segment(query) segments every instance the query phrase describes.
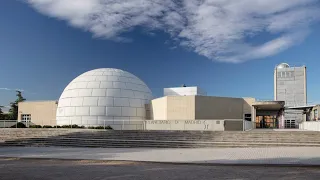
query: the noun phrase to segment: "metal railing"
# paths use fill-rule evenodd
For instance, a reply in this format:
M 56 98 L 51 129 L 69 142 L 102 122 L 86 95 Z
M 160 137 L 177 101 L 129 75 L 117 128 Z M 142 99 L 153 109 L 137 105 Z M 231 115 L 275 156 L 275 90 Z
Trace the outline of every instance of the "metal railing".
M 36 128 L 67 128 L 88 129 L 104 129 L 125 130 L 145 130 L 145 120 L 131 120 L 125 119 L 127 120 L 98 120 L 97 123 L 90 123 L 90 121 L 86 121 L 89 123 L 83 124 L 78 122 L 80 121 L 74 121 L 70 120 L 64 121 L 59 121 L 59 125 L 55 125 L 57 124 L 57 120 L 34 120 L 28 121 L 6 120 L 0 120 L 0 128 L 23 128 Z
M 17 126 L 17 120 L 0 120 L 0 128 L 14 128 L 14 126 Z
M 34 120 L 28 121 L 4 120 L 0 120 L 0 128 L 59 128 L 82 129 L 102 129 L 125 130 L 177 130 L 200 131 L 225 131 L 225 121 L 243 121 L 243 119 L 217 119 L 195 120 L 134 120 L 126 119 L 104 120 L 97 120 L 93 121 L 86 119 L 81 121 L 77 120 L 72 120 Z M 252 129 L 252 125 L 248 122 L 242 122 L 243 130 L 247 130 Z

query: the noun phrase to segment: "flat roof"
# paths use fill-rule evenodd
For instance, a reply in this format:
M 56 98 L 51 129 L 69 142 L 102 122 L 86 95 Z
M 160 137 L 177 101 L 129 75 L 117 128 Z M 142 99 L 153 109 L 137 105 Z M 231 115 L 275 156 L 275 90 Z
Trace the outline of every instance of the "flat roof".
M 285 102 L 283 101 L 257 101 L 252 105 L 258 110 L 279 110 L 283 108 L 284 108 Z
M 303 110 L 308 108 L 312 108 L 316 106 L 319 106 L 319 104 L 315 105 L 311 105 L 301 106 L 287 107 L 284 108 L 288 109 L 292 109 Z

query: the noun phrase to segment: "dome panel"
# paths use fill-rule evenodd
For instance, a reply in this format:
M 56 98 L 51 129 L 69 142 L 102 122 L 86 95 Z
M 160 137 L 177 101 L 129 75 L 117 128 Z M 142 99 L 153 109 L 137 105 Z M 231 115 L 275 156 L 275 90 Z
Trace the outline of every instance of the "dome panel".
M 133 121 L 145 118 L 145 104 L 150 102 L 152 95 L 150 90 L 145 83 L 135 76 L 128 72 L 117 69 L 107 68 L 99 69 L 89 71 L 82 74 L 70 82 L 61 95 L 59 100 L 57 112 L 57 125 L 71 124 L 77 124 L 81 126 L 100 126 L 105 124 L 113 126 L 117 129 L 122 123 L 127 124 L 141 124 L 141 121 Z M 122 120 L 126 120 L 126 122 L 122 122 Z M 132 123 L 128 121 L 132 119 Z
M 98 106 L 113 106 L 114 104 L 113 99 L 115 98 L 111 97 L 99 97 L 98 104 Z
M 100 84 L 100 88 L 107 89 L 113 89 L 114 88 L 113 83 L 114 82 L 110 82 L 106 81 L 108 82 L 101 82 Z
M 278 65 L 277 68 L 280 69 L 286 68 L 290 68 L 289 64 L 285 63 L 282 63 Z

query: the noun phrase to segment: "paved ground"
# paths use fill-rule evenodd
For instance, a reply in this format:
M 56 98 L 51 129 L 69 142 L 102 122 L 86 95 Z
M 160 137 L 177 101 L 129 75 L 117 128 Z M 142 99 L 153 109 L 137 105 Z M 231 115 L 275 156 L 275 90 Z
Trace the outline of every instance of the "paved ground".
M 283 167 L 229 166 L 212 166 L 190 165 L 178 165 L 154 163 L 117 162 L 111 161 L 98 161 L 84 160 L 80 161 L 62 160 L 46 160 L 34 159 L 0 158 L 0 180 L 31 180 L 44 179 L 49 180 L 53 179 L 66 180 L 80 180 L 84 179 L 97 180 L 111 179 L 118 180 L 135 180 L 139 179 L 176 180 L 193 180 L 232 179 L 236 180 L 255 179 L 259 180 L 270 179 L 288 180 L 297 179 L 319 179 L 320 175 L 320 168 L 313 168 Z
M 229 164 L 278 164 L 301 165 L 320 165 L 320 148 L 314 147 L 287 147 L 253 148 L 212 148 L 190 149 L 172 149 L 128 148 L 69 148 L 47 147 L 7 147 L 3 148 L 0 148 L 0 157 L 14 157 L 37 158 L 75 159 L 107 160 L 143 161 L 160 162 L 192 163 Z

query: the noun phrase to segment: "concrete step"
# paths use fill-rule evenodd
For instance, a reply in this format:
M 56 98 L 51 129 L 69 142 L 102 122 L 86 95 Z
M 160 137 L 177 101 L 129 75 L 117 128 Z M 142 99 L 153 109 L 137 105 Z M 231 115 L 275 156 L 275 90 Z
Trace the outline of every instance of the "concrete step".
M 101 130 L 84 130 L 78 129 L 74 130 L 66 129 L 27 129 L 1 130 L 0 128 L 0 146 L 42 146 L 95 147 L 147 147 L 170 148 L 182 148 L 205 147 L 250 147 L 273 146 L 309 146 L 316 147 L 320 146 L 320 132 L 278 132 L 274 131 L 258 132 L 251 131 L 247 132 L 230 132 L 186 131 L 123 131 Z
M 278 146 L 292 146 L 297 147 L 301 146 L 316 147 L 320 147 L 320 145 L 319 144 L 315 144 L 287 143 L 242 143 L 236 142 L 238 143 L 233 143 L 217 142 L 208 144 L 208 143 L 202 144 L 204 143 L 184 144 L 179 144 L 173 143 L 175 144 L 159 143 L 154 144 L 146 143 L 129 143 L 123 144 L 125 143 L 93 144 L 95 143 L 88 144 L 74 143 L 76 144 L 64 143 L 55 143 L 44 142 L 40 143 L 25 143 L 5 144 L 4 146 L 48 146 L 81 147 L 87 147 L 108 148 L 129 147 L 133 147 L 138 148 L 136 147 L 169 148 L 190 148 L 223 147 L 260 147 L 271 146 L 269 147 Z
M 87 139 L 61 138 L 63 139 L 56 138 L 48 139 L 34 138 L 36 139 L 20 140 L 14 140 L 4 142 L 7 144 L 12 144 L 31 143 L 50 143 L 57 144 L 61 143 L 72 144 L 86 144 L 88 145 L 93 144 L 97 144 L 101 145 L 110 143 L 123 144 L 159 144 L 200 144 L 211 144 L 220 143 L 218 144 L 226 143 L 226 144 L 230 143 L 234 144 L 238 143 L 253 144 L 259 144 L 263 143 L 274 144 L 280 144 L 278 143 L 285 144 L 287 143 L 292 144 L 319 144 L 320 146 L 320 141 L 309 141 L 307 140 L 303 142 L 289 141 L 260 141 L 258 142 L 250 140 L 240 141 L 187 141 L 169 140 L 163 141 L 165 140 L 159 141 L 161 140 L 132 140 L 126 139 L 128 140 L 112 139 Z
M 0 140 L 3 141 L 7 141 L 5 142 L 14 141 L 32 141 L 39 140 L 44 141 L 55 140 L 76 141 L 103 141 L 107 140 L 128 141 L 173 141 L 182 142 L 186 141 L 195 142 L 202 142 L 200 141 L 207 142 L 238 142 L 236 141 L 243 142 L 285 142 L 302 143 L 309 142 L 320 143 L 320 139 L 286 139 L 282 138 L 278 139 L 268 139 L 268 138 L 256 140 L 254 139 L 244 139 L 246 138 L 240 139 L 242 138 L 234 139 L 217 138 L 213 139 L 197 139 L 187 138 L 183 139 L 175 138 L 163 138 L 165 139 L 159 138 L 126 138 L 128 139 L 122 138 L 124 139 L 116 138 L 72 138 L 50 137 L 46 138 L 41 137 L 37 138 L 30 138 L 12 139 Z

